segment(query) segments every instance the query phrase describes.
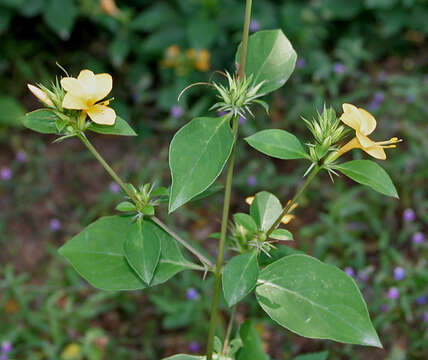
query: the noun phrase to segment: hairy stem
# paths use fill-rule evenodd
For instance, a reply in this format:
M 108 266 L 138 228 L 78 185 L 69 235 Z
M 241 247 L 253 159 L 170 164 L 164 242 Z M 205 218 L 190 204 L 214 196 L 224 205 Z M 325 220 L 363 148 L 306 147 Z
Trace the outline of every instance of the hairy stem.
M 222 353 L 223 357 L 226 353 L 230 338 L 231 332 L 232 332 L 233 324 L 235 320 L 237 305 L 234 305 L 232 309 L 231 314 L 229 320 L 228 326 L 226 332 L 225 340 L 223 346 Z
M 124 182 L 117 174 L 109 165 L 84 134 L 79 134 L 78 137 L 82 142 L 100 163 L 108 173 L 119 185 L 123 190 L 132 200 L 135 204 L 139 204 L 140 201 Z M 196 249 L 170 229 L 159 219 L 156 217 L 152 217 L 151 219 L 194 255 L 195 255 L 204 266 L 205 267 L 211 268 L 215 265 L 207 258 Z
M 190 245 L 186 241 L 173 231 L 167 227 L 167 225 L 163 223 L 160 219 L 154 216 L 150 219 L 154 222 L 167 232 L 170 235 L 178 242 L 183 245 L 183 246 L 197 257 L 200 261 L 200 262 L 204 264 L 210 268 L 214 268 L 214 265 L 210 260 L 197 250 Z
M 228 215 L 229 217 L 230 199 L 234 165 L 238 126 L 238 116 L 234 116 L 233 121 L 234 145 L 229 159 L 227 171 L 226 184 L 224 198 L 222 218 L 220 241 L 216 265 L 215 270 L 215 274 L 213 294 L 210 317 L 210 321 L 207 346 L 207 360 L 212 360 L 213 352 L 214 340 L 218 315 L 218 306 L 221 287 L 221 278 L 227 229 Z M 249 31 L 249 27 L 251 15 L 252 0 L 246 0 L 246 6 L 245 15 L 242 38 L 242 45 L 240 61 L 238 72 L 238 77 L 242 80 L 245 76 L 245 67 L 247 51 Z
M 240 62 L 238 70 L 238 75 L 241 80 L 245 77 L 246 55 L 247 55 L 248 40 L 249 28 L 250 24 L 251 14 L 252 0 L 247 0 L 246 2 L 245 17 L 243 29 L 242 40 L 242 45 Z
M 312 170 L 305 182 L 302 185 L 298 190 L 294 196 L 291 201 L 289 201 L 283 209 L 282 213 L 281 214 L 267 232 L 266 234 L 268 238 L 271 234 L 277 227 L 280 223 L 283 217 L 288 214 L 288 213 L 292 207 L 298 200 L 301 196 L 307 187 L 311 182 L 320 170 L 321 169 L 319 166 L 315 166 Z
M 228 164 L 227 172 L 223 208 L 221 227 L 220 244 L 219 242 L 218 254 L 215 269 L 215 275 L 214 286 L 211 310 L 207 349 L 207 360 L 212 360 L 215 331 L 217 322 L 219 297 L 221 289 L 221 278 L 224 256 L 228 221 L 233 173 L 237 137 L 238 123 L 238 116 L 234 116 L 233 121 L 233 125 L 234 143 Z

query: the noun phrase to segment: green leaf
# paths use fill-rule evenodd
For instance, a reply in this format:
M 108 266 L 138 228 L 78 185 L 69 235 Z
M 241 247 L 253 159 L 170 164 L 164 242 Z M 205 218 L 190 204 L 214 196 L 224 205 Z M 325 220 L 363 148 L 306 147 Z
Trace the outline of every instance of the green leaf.
M 0 96 L 0 125 L 5 125 L 17 127 L 21 127 L 21 120 L 24 115 L 24 110 L 20 104 L 12 97 L 8 96 Z
M 294 70 L 297 57 L 297 55 L 288 39 L 280 29 L 276 30 L 270 30 L 260 31 L 254 34 L 249 37 L 245 72 L 247 76 L 253 75 L 253 80 L 255 84 L 265 81 L 258 92 L 266 94 L 275 90 L 284 85 Z M 241 44 L 236 55 L 236 62 L 239 63 L 241 54 Z
M 74 0 L 48 0 L 45 6 L 45 11 L 43 12 L 44 20 L 49 27 L 60 36 L 61 39 L 66 40 L 70 37 L 71 32 L 78 14 L 78 9 Z
M 131 217 L 113 216 L 108 216 L 99 219 L 90 225 L 60 248 L 58 252 L 69 261 L 80 275 L 84 277 L 94 287 L 105 290 L 133 290 L 145 288 L 145 284 L 127 262 L 124 252 L 124 244 L 128 236 L 128 232 L 134 223 Z M 183 256 L 177 243 L 164 231 L 145 219 L 144 223 L 149 222 L 151 226 L 152 231 L 156 232 L 161 241 L 161 256 L 152 281 L 151 286 L 163 283 L 180 271 L 195 268 L 196 265 L 186 260 Z
M 366 185 L 379 192 L 385 195 L 397 198 L 399 198 L 397 191 L 390 177 L 384 169 L 376 163 L 370 160 L 354 160 L 333 166 L 345 175 L 357 182 L 361 184 Z
M 275 262 L 265 268 L 260 275 L 256 292 L 258 302 L 271 318 L 286 328 L 302 336 L 313 338 L 328 339 L 348 343 L 382 347 L 376 332 L 371 323 L 366 305 L 356 284 L 352 278 L 336 267 L 322 262 L 312 257 L 305 255 L 290 255 Z
M 324 352 L 310 353 L 301 355 L 296 357 L 294 360 L 327 360 L 328 356 L 328 351 L 322 351 Z
M 134 204 L 128 201 L 123 201 L 116 206 L 116 210 L 123 212 L 128 212 L 137 210 Z
M 271 233 L 270 238 L 272 238 L 277 240 L 286 241 L 293 240 L 293 236 L 291 232 L 285 229 L 276 229 Z
M 224 187 L 222 184 L 218 183 L 213 183 L 211 186 L 198 195 L 191 199 L 192 202 L 198 201 L 207 197 L 209 197 L 221 191 Z
M 243 344 L 242 348 L 238 351 L 236 359 L 239 360 L 268 360 L 271 358 L 266 354 L 264 352 L 262 346 L 262 342 L 253 322 L 250 320 L 246 320 L 241 326 L 239 332 Z
M 246 229 L 252 232 L 256 232 L 257 230 L 257 225 L 255 221 L 250 215 L 243 213 L 237 213 L 233 215 L 233 216 L 236 223 L 241 225 Z
M 56 123 L 57 117 L 53 112 L 45 109 L 39 109 L 28 113 L 25 115 L 22 122 L 24 126 L 34 131 L 45 134 L 58 134 Z
M 242 300 L 245 296 L 249 294 L 256 285 L 259 271 L 257 260 L 257 251 L 251 251 L 234 257 L 228 262 L 224 269 L 222 280 L 224 296 L 226 301 L 230 307 Z
M 280 202 L 277 197 L 270 193 L 265 191 L 257 193 L 250 207 L 250 214 L 255 221 L 259 229 L 263 230 L 264 232 L 268 231 L 282 213 L 282 206 Z
M 188 23 L 187 34 L 186 33 L 190 46 L 190 47 L 198 49 L 206 48 L 210 48 L 217 37 L 219 28 L 216 23 L 208 18 L 203 18 L 194 19 Z
M 148 221 L 143 222 L 138 222 L 131 225 L 130 230 L 124 245 L 124 250 L 127 261 L 136 272 L 147 285 L 150 285 L 155 270 L 160 258 L 161 248 L 161 241 L 158 236 L 157 226 Z
M 165 360 L 206 360 L 206 356 L 201 356 L 182 354 L 178 354 L 167 358 L 162 359 Z
M 270 129 L 261 131 L 249 137 L 245 138 L 249 145 L 266 155 L 281 159 L 291 159 L 308 158 L 298 138 L 292 134 L 286 131 L 277 129 Z
M 108 126 L 110 125 L 101 125 L 91 122 L 87 129 L 96 133 L 111 135 L 131 136 L 135 136 L 137 135 L 131 127 L 125 120 L 118 116 L 117 115 L 114 125 Z
M 208 188 L 220 174 L 228 159 L 234 142 L 234 137 L 229 122 L 230 117 L 225 116 L 220 118 L 214 118 L 204 117 L 195 119 L 180 129 L 175 135 L 171 143 L 169 153 L 169 162 L 172 178 L 171 192 L 169 206 L 169 212 L 172 212 Z

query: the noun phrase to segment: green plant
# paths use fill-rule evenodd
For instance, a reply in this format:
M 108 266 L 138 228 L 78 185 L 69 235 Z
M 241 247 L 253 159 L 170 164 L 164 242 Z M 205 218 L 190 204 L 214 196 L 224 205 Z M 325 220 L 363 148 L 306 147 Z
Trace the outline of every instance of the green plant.
M 353 279 L 337 268 L 304 254 L 296 254 L 269 261 L 262 267 L 258 258 L 263 255 L 271 256 L 276 250 L 275 243 L 294 239 L 289 231 L 278 226 L 287 219 L 308 186 L 321 171 L 326 170 L 332 178 L 338 172 L 385 195 L 398 197 L 397 192 L 387 173 L 375 162 L 368 160 L 338 162 L 341 155 L 353 148 L 360 148 L 372 156 L 382 159 L 386 157 L 383 148 L 396 146 L 397 138 L 377 143 L 367 137 L 376 128 L 376 119 L 366 111 L 346 103 L 340 121 L 333 110 L 325 108 L 318 118 L 307 122 L 314 139 L 307 151 L 295 135 L 280 129 L 263 130 L 245 138 L 249 145 L 264 154 L 278 159 L 310 161 L 307 177 L 292 199 L 283 205 L 276 196 L 266 191 L 260 191 L 251 199 L 249 214 L 242 213 L 234 214 L 234 221 L 228 234 L 230 203 L 240 116 L 252 116 L 251 108 L 255 103 L 269 109 L 260 98 L 282 87 L 293 72 L 297 56 L 290 42 L 281 30 L 261 31 L 249 37 L 249 29 L 252 1 L 247 0 L 242 40 L 236 54 L 237 74 L 226 73 L 227 85 L 212 83 L 221 101 L 212 106 L 227 112 L 222 117 L 197 117 L 177 131 L 170 145 L 169 162 L 172 179 L 171 189 L 146 184 L 138 187 L 125 183 L 103 158 L 88 139 L 87 131 L 105 134 L 131 136 L 136 134 L 131 127 L 108 106 L 110 101 L 104 99 L 112 89 L 111 75 L 82 70 L 77 79 L 67 76 L 48 87 L 30 88 L 46 107 L 26 115 L 24 125 L 35 131 L 60 135 L 58 142 L 75 136 L 81 141 L 120 186 L 127 197 L 116 209 L 125 214 L 99 218 L 58 250 L 85 279 L 98 288 L 106 290 L 134 290 L 148 288 L 165 282 L 180 271 L 193 270 L 213 274 L 214 280 L 206 356 L 175 355 L 168 359 L 246 359 L 250 353 L 258 359 L 266 358 L 251 324 L 244 323 L 235 339 L 231 339 L 234 322 L 233 310 L 224 342 L 216 337 L 219 301 L 222 289 L 227 304 L 232 308 L 251 292 L 255 292 L 259 304 L 270 317 L 285 328 L 306 337 L 328 339 L 346 343 L 382 347 L 379 338 L 371 323 L 366 305 Z M 178 235 L 156 216 L 156 207 L 167 201 L 170 214 L 193 199 L 208 196 L 215 190 L 215 182 L 225 167 L 226 173 L 221 229 L 216 263 L 190 243 Z M 340 147 L 346 133 L 341 121 L 355 131 L 355 138 Z M 182 245 L 199 260 L 200 265 L 187 260 L 178 244 Z M 224 265 L 224 255 L 228 244 L 237 254 Z

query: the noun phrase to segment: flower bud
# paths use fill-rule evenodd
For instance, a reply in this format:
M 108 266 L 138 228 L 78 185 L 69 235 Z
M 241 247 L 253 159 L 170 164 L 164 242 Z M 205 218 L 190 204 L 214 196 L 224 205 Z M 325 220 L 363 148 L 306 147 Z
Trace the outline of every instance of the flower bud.
M 34 96 L 35 96 L 43 103 L 48 106 L 53 107 L 54 107 L 54 105 L 52 101 L 45 92 L 38 87 L 30 84 L 27 84 L 28 89 L 32 92 Z

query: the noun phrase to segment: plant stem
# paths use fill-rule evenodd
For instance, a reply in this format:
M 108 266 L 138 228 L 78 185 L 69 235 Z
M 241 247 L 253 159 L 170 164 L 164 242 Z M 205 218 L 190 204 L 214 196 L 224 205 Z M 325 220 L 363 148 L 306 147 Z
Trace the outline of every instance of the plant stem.
M 230 338 L 231 333 L 235 319 L 237 305 L 234 305 L 232 309 L 226 333 L 225 340 L 223 346 L 222 353 L 223 357 L 226 353 Z
M 250 27 L 251 14 L 252 0 L 247 0 L 246 2 L 245 17 L 243 29 L 242 40 L 242 45 L 240 62 L 238 71 L 238 75 L 240 79 L 244 79 L 245 75 L 246 58 L 247 52 L 248 43 L 249 25 Z
M 311 182 L 320 170 L 321 169 L 320 167 L 316 165 L 311 172 L 306 180 L 298 190 L 294 196 L 291 201 L 289 201 L 283 209 L 282 213 L 281 214 L 267 232 L 266 234 L 268 238 L 271 234 L 277 227 L 280 223 L 283 217 L 288 214 L 288 213 L 290 209 L 297 201 L 301 196 L 307 187 Z
M 237 137 L 238 123 L 238 116 L 233 117 L 233 125 L 234 143 L 228 164 L 227 171 L 222 217 L 220 241 L 215 269 L 215 275 L 214 286 L 211 310 L 207 349 L 207 360 L 211 360 L 212 358 L 215 332 L 218 314 L 218 306 L 221 287 L 221 278 L 225 247 L 229 212 L 234 163 Z
M 229 215 L 230 201 L 233 173 L 238 127 L 238 116 L 234 116 L 233 121 L 234 145 L 229 159 L 227 172 L 222 217 L 220 241 L 219 245 L 215 271 L 214 285 L 209 327 L 207 349 L 207 360 L 212 360 L 214 342 L 218 313 L 218 306 L 221 287 L 221 277 L 224 255 L 224 251 L 226 239 L 228 217 Z M 245 67 L 248 43 L 249 27 L 251 15 L 252 0 L 246 0 L 246 6 L 245 15 L 242 38 L 242 45 L 240 61 L 238 72 L 238 77 L 242 80 L 245 76 Z
M 180 236 L 170 229 L 161 220 L 154 216 L 150 219 L 158 225 L 170 235 L 178 242 L 183 245 L 186 249 L 193 253 L 201 262 L 202 263 L 206 265 L 210 268 L 214 268 L 214 265 L 210 260 L 197 250 L 194 248 L 183 239 Z
M 119 185 L 123 190 L 132 200 L 136 204 L 140 203 L 139 199 L 134 194 L 117 174 L 109 165 L 95 148 L 89 140 L 84 134 L 79 134 L 78 137 L 82 142 L 100 163 L 109 174 Z M 157 224 L 177 241 L 198 258 L 205 267 L 213 268 L 214 264 L 207 258 L 183 239 L 170 229 L 158 218 L 153 216 L 151 219 L 153 221 Z

